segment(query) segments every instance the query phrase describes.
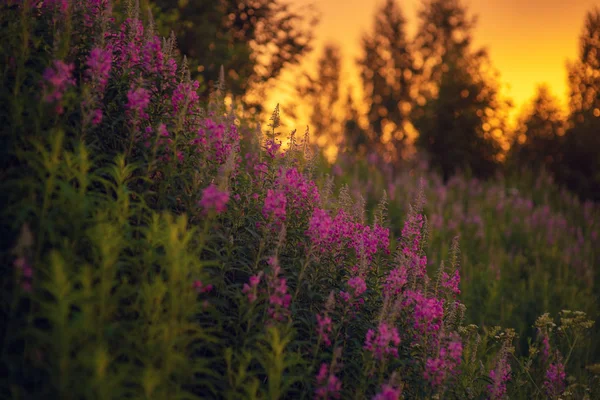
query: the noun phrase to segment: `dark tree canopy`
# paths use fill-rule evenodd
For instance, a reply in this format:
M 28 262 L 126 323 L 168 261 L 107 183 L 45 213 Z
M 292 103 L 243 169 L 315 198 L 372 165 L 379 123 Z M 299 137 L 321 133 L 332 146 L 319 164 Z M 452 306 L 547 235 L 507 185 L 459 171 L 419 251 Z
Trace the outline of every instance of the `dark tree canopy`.
M 600 9 L 596 8 L 589 12 L 586 16 L 583 30 L 580 39 L 580 58 L 570 65 L 568 69 L 568 75 L 570 91 L 569 102 L 570 111 L 569 122 L 569 129 L 565 137 L 564 154 L 564 164 L 557 173 L 558 179 L 585 198 L 600 200 Z
M 292 7 L 293 3 L 284 0 L 150 0 L 161 35 L 168 35 L 170 30 L 174 30 L 181 53 L 187 56 L 193 73 L 197 72 L 205 84 L 205 91 L 209 90 L 218 77 L 220 66 L 224 66 L 228 91 L 234 95 L 244 95 L 250 89 L 277 78 L 287 65 L 297 64 L 303 55 L 310 50 L 312 39 L 312 27 L 316 22 L 315 18 L 307 17 L 307 11 L 302 12 Z
M 407 134 L 406 130 L 412 105 L 414 82 L 416 71 L 410 44 L 406 36 L 406 21 L 401 9 L 395 0 L 386 0 L 382 7 L 377 11 L 372 32 L 365 35 L 362 40 L 363 55 L 358 61 L 365 98 L 368 105 L 368 117 L 370 129 L 376 146 L 398 158 L 401 154 L 406 144 Z
M 346 113 L 343 124 L 343 142 L 342 149 L 349 152 L 360 155 L 365 155 L 371 143 L 368 133 L 360 126 L 360 115 L 351 94 L 351 90 L 348 90 L 348 92 L 344 108 Z
M 496 169 L 502 150 L 500 139 L 504 134 L 504 119 L 500 114 L 504 106 L 498 94 L 498 85 L 490 75 L 491 67 L 485 50 L 471 50 L 472 32 L 475 20 L 469 17 L 465 6 L 458 0 L 427 0 L 420 13 L 420 25 L 415 40 L 418 47 L 419 63 L 423 64 L 420 84 L 419 105 L 413 115 L 415 125 L 420 133 L 416 144 L 429 154 L 432 166 L 440 170 L 446 179 L 460 168 L 468 168 L 477 176 L 484 177 L 492 175 Z
M 333 43 L 328 43 L 323 48 L 320 56 L 317 61 L 317 67 L 316 74 L 304 73 L 296 88 L 297 95 L 309 107 L 309 122 L 311 131 L 320 146 L 339 144 L 342 133 L 342 122 L 339 116 L 340 102 L 340 75 L 342 60 L 341 51 L 338 45 Z
M 542 85 L 537 88 L 536 95 L 525 112 L 520 118 L 514 135 L 514 139 L 509 154 L 509 164 L 517 166 L 526 166 L 537 170 L 543 167 L 549 171 L 553 171 L 560 167 L 562 160 L 562 144 L 566 128 L 566 124 L 557 98 L 552 95 L 548 86 Z

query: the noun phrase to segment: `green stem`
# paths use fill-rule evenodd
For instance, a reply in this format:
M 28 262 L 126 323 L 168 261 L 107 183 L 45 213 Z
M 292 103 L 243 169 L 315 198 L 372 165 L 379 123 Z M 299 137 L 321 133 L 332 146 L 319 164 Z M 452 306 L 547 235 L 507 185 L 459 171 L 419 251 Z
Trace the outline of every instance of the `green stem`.
M 517 357 L 512 353 L 510 353 L 513 358 L 518 364 L 521 369 L 525 372 L 530 380 L 536 388 L 536 394 L 539 393 L 541 393 L 541 389 L 538 386 L 535 381 L 532 377 L 528 370 L 523 366 Z
M 568 363 L 573 351 L 578 340 L 578 336 L 576 336 L 571 346 L 568 354 L 564 362 L 565 368 Z
M 312 245 L 308 253 L 299 274 L 298 279 L 297 286 L 293 297 L 293 301 L 295 301 L 296 300 L 300 290 L 302 280 L 305 272 L 310 262 L 310 259 L 312 251 Z

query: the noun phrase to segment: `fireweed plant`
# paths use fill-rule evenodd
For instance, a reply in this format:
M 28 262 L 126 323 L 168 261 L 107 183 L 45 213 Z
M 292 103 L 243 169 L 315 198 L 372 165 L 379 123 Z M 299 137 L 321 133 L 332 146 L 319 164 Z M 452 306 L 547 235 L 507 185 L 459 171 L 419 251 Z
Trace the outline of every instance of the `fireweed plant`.
M 425 179 L 426 212 L 430 226 L 428 268 L 432 273 L 449 253 L 453 237 L 461 236 L 461 249 L 459 260 L 461 276 L 460 297 L 467 307 L 466 321 L 483 327 L 497 324 L 515 328 L 520 337 L 516 350 L 521 354 L 527 353 L 527 337 L 536 334 L 535 322 L 538 315 L 548 311 L 555 315 L 565 308 L 583 310 L 595 321 L 594 332 L 598 335 L 600 280 L 596 270 L 600 264 L 600 207 L 590 202 L 581 202 L 571 194 L 557 187 L 546 174 L 533 175 L 525 170 L 518 178 L 500 176 L 488 182 L 470 178 L 467 174 L 456 175 L 446 182 L 434 173 L 428 171 L 426 163 L 418 162 L 408 165 L 402 170 L 394 171 L 375 155 L 368 156 L 368 164 L 346 155 L 339 158 L 331 173 L 354 194 L 359 192 L 367 198 L 368 209 L 375 207 L 384 189 L 390 201 L 388 211 L 392 236 L 400 235 L 402 223 L 408 210 L 407 204 L 418 192 L 421 179 Z M 600 348 L 596 341 L 577 357 L 584 363 L 595 363 L 600 359 Z
M 278 138 L 279 110 L 274 111 L 268 132 L 250 131 L 224 104 L 223 78 L 206 108 L 198 102 L 198 83 L 191 80 L 184 59 L 178 62 L 174 38 L 160 39 L 154 33 L 151 20 L 145 27 L 132 3 L 123 17 L 114 17 L 109 0 L 10 0 L 0 5 L 2 77 L 0 127 L 2 134 L 2 288 L 0 300 L 0 395 L 4 398 L 118 399 L 125 398 L 323 399 L 478 398 L 591 398 L 598 396 L 597 365 L 580 374 L 579 348 L 589 344 L 588 332 L 594 323 L 581 311 L 566 311 L 537 318 L 527 355 L 515 353 L 516 331 L 466 325 L 458 241 L 451 238 L 449 250 L 433 271 L 425 250 L 433 228 L 425 213 L 428 182 L 422 181 L 398 229 L 388 221 L 386 197 L 374 207 L 339 181 L 322 178 L 307 137 L 298 141 L 292 131 L 285 152 Z

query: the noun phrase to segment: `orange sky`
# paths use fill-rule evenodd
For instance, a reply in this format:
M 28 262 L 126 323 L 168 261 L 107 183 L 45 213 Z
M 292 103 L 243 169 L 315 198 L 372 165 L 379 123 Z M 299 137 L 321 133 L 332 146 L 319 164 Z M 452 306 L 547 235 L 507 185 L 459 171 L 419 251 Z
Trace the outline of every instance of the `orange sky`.
M 536 84 L 547 83 L 564 104 L 567 90 L 565 65 L 567 60 L 574 60 L 578 53 L 578 37 L 582 29 L 585 13 L 598 3 L 591 0 L 463 0 L 472 14 L 479 16 L 474 36 L 475 45 L 487 47 L 493 64 L 500 73 L 500 79 L 505 88 L 505 94 L 512 98 L 516 107 L 513 114 L 534 95 Z M 295 5 L 314 3 L 320 12 L 321 17 L 320 24 L 315 28 L 317 54 L 324 42 L 333 41 L 341 45 L 344 58 L 343 78 L 357 88 L 360 84 L 354 61 L 360 54 L 360 36 L 372 26 L 374 12 L 385 0 L 294 0 Z M 398 0 L 408 20 L 409 36 L 416 29 L 416 12 L 421 4 L 421 0 Z M 268 103 L 285 102 L 285 94 L 278 90 L 276 97 Z

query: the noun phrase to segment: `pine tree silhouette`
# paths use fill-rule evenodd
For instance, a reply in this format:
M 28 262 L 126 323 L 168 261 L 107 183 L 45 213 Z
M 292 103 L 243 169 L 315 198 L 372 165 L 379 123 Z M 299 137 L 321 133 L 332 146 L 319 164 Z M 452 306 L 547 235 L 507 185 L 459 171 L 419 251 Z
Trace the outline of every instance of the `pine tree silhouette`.
M 566 123 L 557 98 L 553 96 L 547 85 L 539 85 L 535 96 L 527 109 L 519 119 L 518 125 L 514 134 L 514 139 L 511 146 L 507 162 L 512 166 L 525 166 L 537 170 L 543 167 L 549 171 L 554 171 L 559 168 L 563 157 L 562 148 L 566 127 Z
M 485 50 L 471 50 L 472 32 L 476 20 L 468 16 L 466 8 L 459 0 L 427 0 L 420 13 L 420 25 L 415 40 L 423 73 L 420 79 L 418 105 L 413 115 L 415 125 L 419 131 L 417 145 L 429 154 L 432 166 L 440 170 L 446 180 L 459 168 L 469 168 L 476 176 L 485 177 L 492 175 L 496 169 L 502 150 L 499 139 L 504 135 L 504 121 L 500 113 L 505 105 L 499 97 L 497 84 L 490 76 L 491 67 Z
M 406 35 L 406 21 L 401 9 L 395 0 L 386 0 L 375 16 L 374 26 L 372 32 L 364 36 L 362 42 L 363 54 L 358 63 L 366 101 L 369 106 L 368 113 L 369 124 L 376 145 L 382 150 L 392 153 L 392 158 L 398 159 L 407 143 L 407 125 L 411 122 L 409 117 L 412 106 L 413 81 L 417 71 L 414 66 L 414 60 L 411 47 Z
M 360 126 L 360 116 L 351 94 L 351 90 L 348 90 L 345 107 L 346 113 L 345 119 L 343 125 L 343 137 L 342 150 L 361 156 L 365 155 L 372 144 L 371 139 L 366 131 Z
M 303 73 L 295 87 L 297 96 L 308 111 L 309 122 L 313 135 L 320 146 L 330 146 L 339 145 L 342 140 L 342 118 L 340 114 L 341 103 L 340 76 L 342 59 L 340 47 L 334 43 L 326 43 L 317 62 L 317 73 Z
M 557 179 L 584 198 L 600 201 L 600 9 L 596 8 L 587 13 L 584 24 L 584 28 L 580 38 L 580 58 L 568 66 L 568 75 L 570 91 L 569 102 L 570 113 L 569 118 L 569 129 L 565 135 L 564 154 L 564 164 L 557 172 Z

